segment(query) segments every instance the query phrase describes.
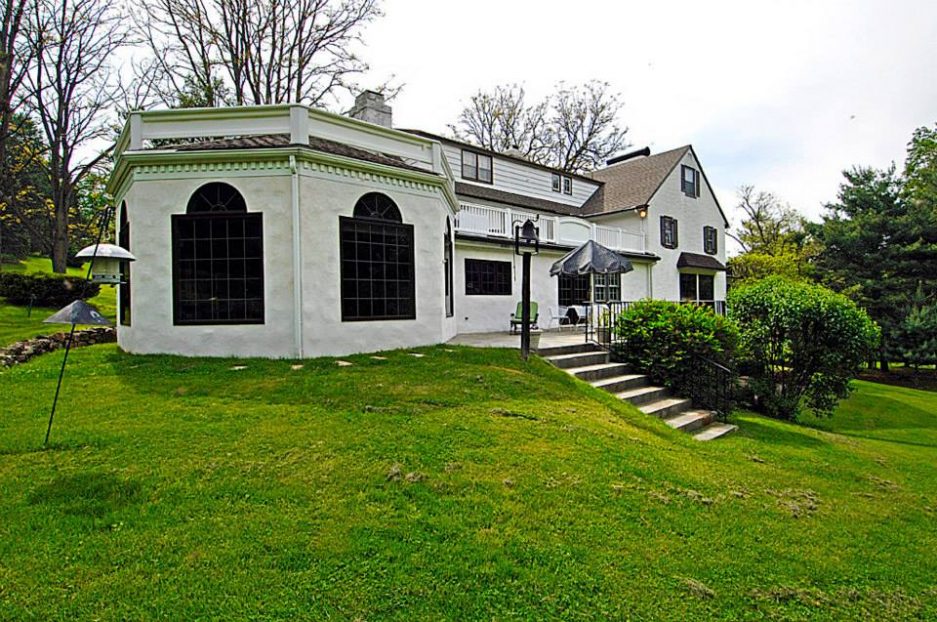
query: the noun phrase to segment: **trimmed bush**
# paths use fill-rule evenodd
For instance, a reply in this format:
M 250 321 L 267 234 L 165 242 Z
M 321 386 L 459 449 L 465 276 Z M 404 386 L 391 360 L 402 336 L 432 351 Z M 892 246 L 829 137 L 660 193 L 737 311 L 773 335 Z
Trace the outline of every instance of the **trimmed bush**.
M 910 367 L 916 368 L 927 365 L 937 364 L 937 305 L 933 305 L 914 307 L 893 330 L 889 342 L 889 348 L 890 354 Z
M 636 372 L 648 374 L 654 383 L 663 385 L 679 393 L 687 390 L 698 373 L 698 357 L 706 358 L 728 367 L 732 366 L 738 338 L 738 330 L 732 321 L 713 312 L 711 308 L 658 300 L 643 300 L 634 303 L 617 317 L 615 331 L 622 343 L 615 350 L 616 359 L 627 364 Z
M 84 285 L 84 278 L 59 275 L 35 274 L 3 273 L 0 277 L 0 297 L 6 298 L 9 303 L 19 305 L 33 304 L 37 306 L 50 307 L 59 307 L 64 306 L 79 298 Z M 99 285 L 89 283 L 84 292 L 84 298 L 88 299 L 97 295 L 100 289 Z
M 740 327 L 740 353 L 746 360 L 746 369 L 752 374 L 748 386 L 756 397 L 756 407 L 768 416 L 795 421 L 805 405 L 819 415 L 831 415 L 838 402 L 849 394 L 851 381 L 879 342 L 879 329 L 866 312 L 849 299 L 822 286 L 790 280 L 777 276 L 730 291 L 728 308 Z

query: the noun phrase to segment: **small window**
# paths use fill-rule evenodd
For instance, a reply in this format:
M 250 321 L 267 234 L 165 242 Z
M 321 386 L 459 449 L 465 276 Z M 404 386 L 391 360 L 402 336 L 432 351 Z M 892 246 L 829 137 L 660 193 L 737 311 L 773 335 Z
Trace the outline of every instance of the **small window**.
M 687 196 L 695 198 L 699 196 L 700 192 L 699 185 L 699 172 L 695 169 L 691 167 L 683 165 L 682 168 L 682 183 L 681 187 L 684 194 Z
M 561 192 L 562 181 L 560 175 L 554 172 L 551 177 L 552 177 L 552 190 L 557 193 Z
M 677 220 L 668 216 L 661 216 L 660 225 L 661 223 L 661 244 L 663 247 L 673 249 L 678 247 L 678 231 Z
M 595 302 L 611 302 L 620 300 L 620 274 L 594 274 Z
M 480 154 L 472 151 L 462 150 L 462 178 L 491 184 L 493 181 L 493 164 L 491 156 Z
M 572 181 L 571 177 L 563 176 L 562 180 L 563 186 L 563 193 L 568 195 L 572 195 Z
M 565 306 L 581 305 L 590 302 L 590 275 L 560 275 L 558 286 L 558 305 Z
M 718 244 L 717 229 L 714 227 L 704 226 L 703 232 L 704 244 L 704 252 L 711 255 L 716 255 L 718 251 Z
M 470 259 L 465 259 L 465 295 L 487 295 L 508 296 L 512 294 L 512 267 L 510 262 Z

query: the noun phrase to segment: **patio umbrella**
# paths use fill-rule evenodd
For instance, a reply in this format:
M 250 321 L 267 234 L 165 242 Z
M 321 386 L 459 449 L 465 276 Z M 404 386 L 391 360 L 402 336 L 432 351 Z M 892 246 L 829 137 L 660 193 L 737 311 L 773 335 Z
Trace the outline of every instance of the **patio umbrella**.
M 590 300 L 588 312 L 590 315 L 594 306 L 595 274 L 623 274 L 633 270 L 633 265 L 628 259 L 616 252 L 590 239 L 578 248 L 570 252 L 552 265 L 550 272 L 551 276 L 565 275 L 567 276 L 590 275 Z

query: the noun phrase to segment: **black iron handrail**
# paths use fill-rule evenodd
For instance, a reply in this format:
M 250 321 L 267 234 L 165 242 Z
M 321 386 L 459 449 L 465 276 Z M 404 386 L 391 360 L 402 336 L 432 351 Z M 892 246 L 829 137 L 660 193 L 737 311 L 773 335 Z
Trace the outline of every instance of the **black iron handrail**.
M 694 406 L 713 411 L 719 419 L 725 420 L 734 408 L 738 375 L 735 371 L 726 366 L 701 355 L 692 355 L 691 371 L 682 379 L 680 391 L 693 401 Z

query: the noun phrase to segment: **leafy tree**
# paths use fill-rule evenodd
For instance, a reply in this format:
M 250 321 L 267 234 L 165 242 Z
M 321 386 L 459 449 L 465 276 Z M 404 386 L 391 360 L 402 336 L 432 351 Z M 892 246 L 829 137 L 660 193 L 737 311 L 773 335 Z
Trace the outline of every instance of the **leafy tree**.
M 937 365 L 937 304 L 914 307 L 892 331 L 890 343 L 890 351 L 892 355 L 906 364 L 914 368 L 927 365 Z
M 821 286 L 774 276 L 734 290 L 729 295 L 730 316 L 740 325 L 741 355 L 746 358 L 750 374 L 749 387 L 757 397 L 757 406 L 770 416 L 794 421 L 804 406 L 811 407 L 817 415 L 830 415 L 839 400 L 847 396 L 850 390 L 850 382 L 879 340 L 879 329 L 866 313 L 846 297 Z
M 610 91 L 607 82 L 590 81 L 573 87 L 560 82 L 553 94 L 538 103 L 527 103 L 524 88 L 515 84 L 498 86 L 491 91 L 478 91 L 459 115 L 457 122 L 448 127 L 455 137 L 498 152 L 516 148 L 531 161 L 571 172 L 580 173 L 597 168 L 609 158 L 628 146 L 627 129 L 619 125 L 617 119 L 622 106 L 619 95 Z
M 805 231 L 803 218 L 794 210 L 771 192 L 757 191 L 754 186 L 746 185 L 738 189 L 739 202 L 737 206 L 745 215 L 735 232 L 727 233 L 741 245 L 743 252 L 728 260 L 733 286 L 758 280 L 775 274 L 797 279 L 808 279 L 812 272 L 811 260 L 815 249 Z
M 844 172 L 845 182 L 841 185 L 837 202 L 828 204 L 822 223 L 810 225 L 809 229 L 822 247 L 815 260 L 819 280 L 833 289 L 847 294 L 868 311 L 875 321 L 883 327 L 884 339 L 879 348 L 879 356 L 883 369 L 887 369 L 887 338 L 902 320 L 916 291 L 920 287 L 927 299 L 933 299 L 937 289 L 937 231 L 934 207 L 925 198 L 917 199 L 909 196 L 893 166 L 885 171 L 858 167 Z
M 51 250 L 51 203 L 47 177 L 44 173 L 44 160 L 47 148 L 36 126 L 27 116 L 15 115 L 11 124 L 12 131 L 7 139 L 2 166 L 5 173 L 3 177 L 4 193 L 0 205 L 0 254 L 20 258 L 31 253 L 48 254 Z

